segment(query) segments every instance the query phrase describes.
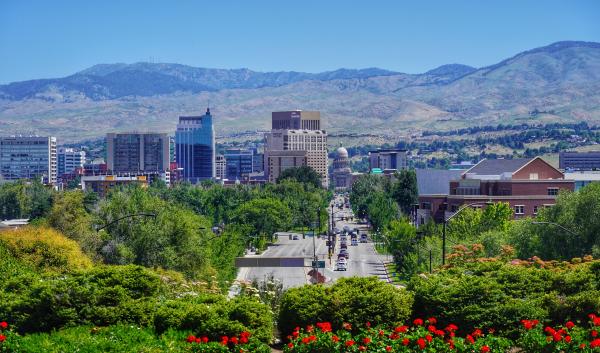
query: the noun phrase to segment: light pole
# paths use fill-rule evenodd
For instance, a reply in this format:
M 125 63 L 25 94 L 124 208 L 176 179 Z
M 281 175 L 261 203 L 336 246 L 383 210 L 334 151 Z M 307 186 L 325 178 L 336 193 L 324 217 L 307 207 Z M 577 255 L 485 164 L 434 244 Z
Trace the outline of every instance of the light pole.
M 532 224 L 541 225 L 552 225 L 557 227 L 569 233 L 574 236 L 578 236 L 579 235 L 572 230 L 571 230 L 557 223 L 545 221 L 534 221 L 536 222 L 531 222 Z
M 136 217 L 149 217 L 156 218 L 157 215 L 152 213 L 135 213 L 137 214 L 132 214 L 121 217 L 114 220 L 110 222 L 109 223 L 97 228 L 96 229 L 97 232 L 110 226 L 124 219 Z
M 442 265 L 445 265 L 446 243 L 446 233 L 447 223 L 465 209 L 472 206 L 479 205 L 490 205 L 494 203 L 490 200 L 489 201 L 483 202 L 482 201 L 478 202 L 470 203 L 461 207 L 453 214 L 450 217 L 446 218 L 444 214 L 444 218 L 443 227 L 442 242 Z

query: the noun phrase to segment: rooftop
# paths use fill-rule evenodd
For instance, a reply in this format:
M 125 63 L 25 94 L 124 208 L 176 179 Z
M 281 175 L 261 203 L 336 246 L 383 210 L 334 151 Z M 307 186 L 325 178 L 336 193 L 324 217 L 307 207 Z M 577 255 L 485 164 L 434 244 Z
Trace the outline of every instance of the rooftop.
M 520 169 L 527 164 L 533 160 L 533 158 L 522 158 L 518 159 L 487 159 L 483 160 L 476 165 L 472 168 L 465 172 L 469 174 L 488 175 L 500 175 L 506 173 L 513 173 Z

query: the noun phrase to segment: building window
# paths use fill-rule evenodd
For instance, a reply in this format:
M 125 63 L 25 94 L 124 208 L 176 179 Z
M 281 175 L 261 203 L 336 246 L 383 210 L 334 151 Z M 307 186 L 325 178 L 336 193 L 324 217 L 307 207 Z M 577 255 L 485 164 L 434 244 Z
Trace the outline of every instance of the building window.
M 524 205 L 515 205 L 515 214 L 519 215 L 523 215 L 524 213 Z
M 431 210 L 431 203 L 427 202 L 423 202 L 422 205 L 422 209 L 427 210 Z
M 552 187 L 554 188 L 550 188 L 546 189 L 548 190 L 548 195 L 553 196 L 558 195 L 559 188 Z
M 533 214 L 537 215 L 538 211 L 538 207 L 539 206 L 535 205 L 533 207 Z

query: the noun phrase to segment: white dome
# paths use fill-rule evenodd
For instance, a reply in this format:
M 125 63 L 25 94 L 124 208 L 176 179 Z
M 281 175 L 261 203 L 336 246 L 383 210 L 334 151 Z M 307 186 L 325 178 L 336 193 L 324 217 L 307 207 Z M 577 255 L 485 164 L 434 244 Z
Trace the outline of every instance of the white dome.
M 337 158 L 339 159 L 344 158 L 348 158 L 348 151 L 343 147 L 339 147 L 337 150 Z

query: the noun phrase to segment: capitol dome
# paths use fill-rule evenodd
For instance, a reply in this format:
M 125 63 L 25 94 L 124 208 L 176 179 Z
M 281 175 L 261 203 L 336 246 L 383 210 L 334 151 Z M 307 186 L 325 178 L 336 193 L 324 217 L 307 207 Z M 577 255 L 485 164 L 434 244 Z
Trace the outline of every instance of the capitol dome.
M 343 147 L 339 147 L 337 150 L 337 158 L 339 159 L 344 158 L 348 158 L 348 151 Z

